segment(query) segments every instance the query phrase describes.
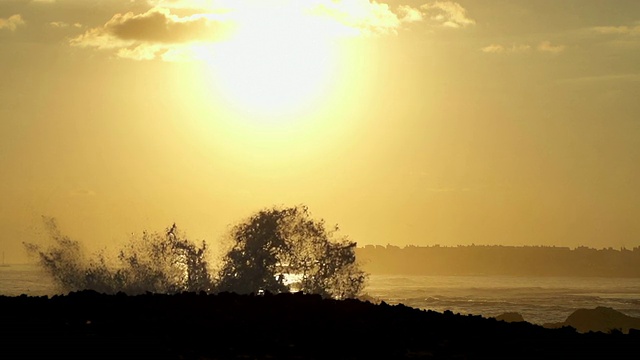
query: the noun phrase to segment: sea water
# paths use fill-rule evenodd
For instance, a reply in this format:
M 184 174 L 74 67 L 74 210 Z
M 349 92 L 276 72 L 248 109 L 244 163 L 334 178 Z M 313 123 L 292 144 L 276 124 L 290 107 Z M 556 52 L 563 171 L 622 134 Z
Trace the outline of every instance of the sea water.
M 527 322 L 539 324 L 564 321 L 574 310 L 581 308 L 610 307 L 634 317 L 640 317 L 640 278 L 545 277 L 487 276 L 392 276 L 370 275 L 364 292 L 369 296 L 393 304 L 401 303 L 414 308 L 434 310 L 440 312 L 449 310 L 455 313 L 479 315 L 486 317 L 493 317 L 506 312 L 519 312 Z M 24 294 L 31 296 L 51 296 L 64 293 L 57 289 L 51 278 L 36 265 L 27 264 L 0 267 L 0 295 L 17 296 Z
M 30 296 L 50 296 L 62 293 L 57 290 L 50 276 L 42 270 L 39 266 L 31 264 L 12 264 L 12 265 L 0 267 L 0 295 L 11 296 L 18 296 L 24 294 Z
M 366 290 L 367 294 L 391 304 L 401 303 L 408 306 L 441 312 L 449 310 L 455 313 L 481 315 L 487 317 L 494 317 L 506 312 L 518 312 L 529 322 L 541 325 L 547 323 L 564 321 L 571 313 L 580 308 L 592 309 L 598 306 L 610 307 L 631 316 L 640 317 L 640 278 L 549 277 L 493 276 L 371 276 Z

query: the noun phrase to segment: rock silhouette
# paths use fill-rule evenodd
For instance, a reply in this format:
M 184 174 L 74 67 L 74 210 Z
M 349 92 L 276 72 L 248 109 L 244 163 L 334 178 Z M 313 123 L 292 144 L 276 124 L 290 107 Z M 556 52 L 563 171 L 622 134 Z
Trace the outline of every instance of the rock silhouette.
M 148 294 L 133 296 L 122 294 L 106 295 L 91 291 L 83 291 L 55 297 L 0 297 L 2 353 L 4 359 L 238 359 L 552 359 L 578 358 L 583 359 L 636 359 L 637 353 L 637 335 L 594 333 L 582 334 L 569 327 L 550 329 L 524 322 L 508 323 L 491 318 L 421 310 L 401 305 L 375 304 L 354 299 L 337 300 L 299 293 L 254 295 L 190 293 L 167 295 Z
M 573 312 L 564 322 L 558 323 L 549 323 L 542 325 L 548 328 L 556 328 L 566 326 L 574 327 L 578 332 L 607 332 L 619 330 L 624 333 L 629 333 L 630 329 L 640 330 L 640 318 L 631 317 L 618 311 L 608 307 L 597 307 L 594 309 L 579 309 Z
M 507 312 L 500 315 L 496 316 L 496 320 L 504 321 L 509 323 L 514 322 L 524 322 L 525 320 L 521 314 L 516 312 Z

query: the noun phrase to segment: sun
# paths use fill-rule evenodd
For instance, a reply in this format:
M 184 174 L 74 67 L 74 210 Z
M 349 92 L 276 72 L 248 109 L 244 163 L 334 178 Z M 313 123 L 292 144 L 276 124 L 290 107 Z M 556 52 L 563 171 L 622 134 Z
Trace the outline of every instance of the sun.
M 238 20 L 238 27 L 234 34 L 226 41 L 216 44 L 208 61 L 219 92 L 226 102 L 234 111 L 262 118 L 276 119 L 313 109 L 329 92 L 337 62 L 337 53 L 330 34 L 324 33 L 321 28 L 305 22 L 303 18 L 297 20 L 280 11 L 258 16 L 246 15 Z

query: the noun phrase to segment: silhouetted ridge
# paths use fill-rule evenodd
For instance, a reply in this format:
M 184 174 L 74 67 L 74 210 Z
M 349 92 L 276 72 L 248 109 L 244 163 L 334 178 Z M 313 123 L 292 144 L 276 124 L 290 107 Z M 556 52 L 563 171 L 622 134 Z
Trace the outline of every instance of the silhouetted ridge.
M 523 322 L 508 323 L 478 316 L 467 316 L 414 309 L 403 305 L 374 304 L 353 299 L 337 300 L 299 293 L 267 294 L 261 296 L 230 293 L 209 294 L 183 293 L 171 295 L 152 294 L 129 296 L 123 294 L 105 295 L 90 290 L 52 297 L 0 297 L 3 320 L 0 333 L 6 358 L 112 359 L 116 358 L 139 359 L 330 359 L 457 359 L 564 359 L 569 358 L 636 359 L 638 338 L 634 335 L 593 333 L 579 334 L 573 328 L 549 329 Z

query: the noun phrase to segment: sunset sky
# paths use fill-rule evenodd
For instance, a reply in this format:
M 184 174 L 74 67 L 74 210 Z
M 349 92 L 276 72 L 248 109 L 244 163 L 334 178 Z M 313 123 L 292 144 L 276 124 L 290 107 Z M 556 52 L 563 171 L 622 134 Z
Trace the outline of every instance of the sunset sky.
M 0 0 L 0 227 L 0 248 L 13 263 L 28 260 L 21 243 L 40 239 L 42 215 L 56 218 L 63 232 L 94 250 L 125 242 L 132 233 L 163 230 L 174 222 L 193 239 L 215 244 L 232 225 L 264 207 L 306 204 L 314 216 L 336 225 L 359 245 L 455 245 L 466 244 L 541 245 L 631 248 L 640 244 L 640 1 L 564 0 L 383 0 L 379 2 L 364 0 Z

